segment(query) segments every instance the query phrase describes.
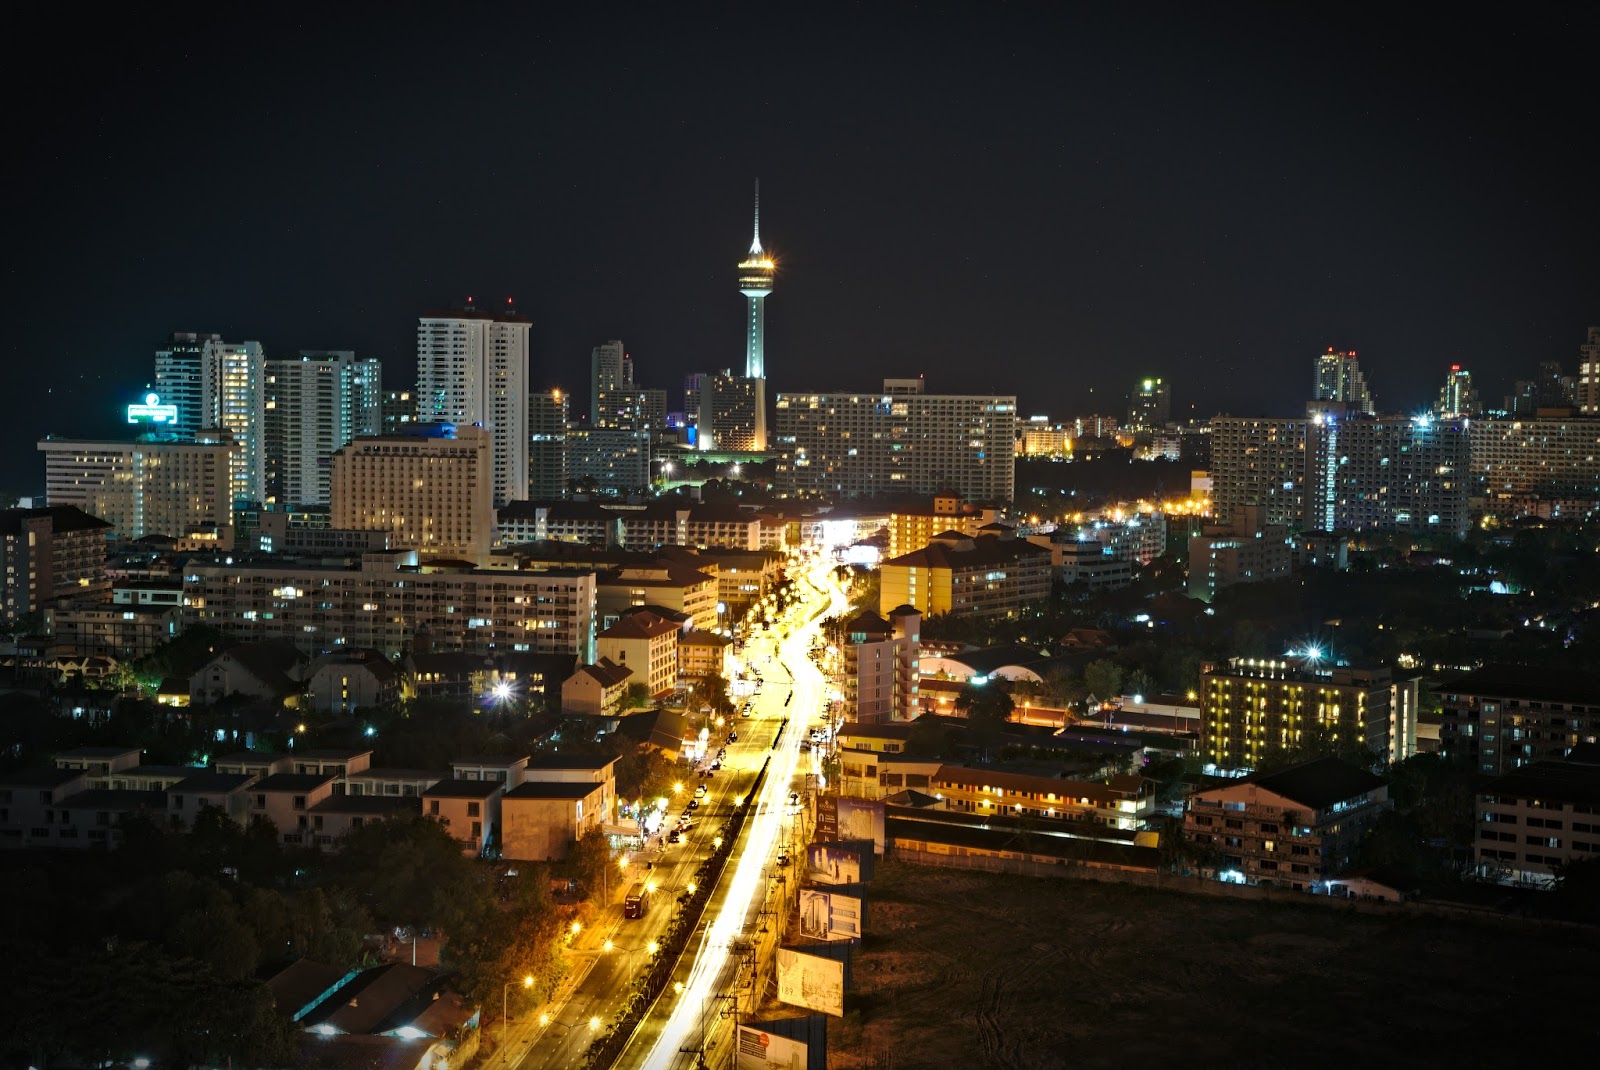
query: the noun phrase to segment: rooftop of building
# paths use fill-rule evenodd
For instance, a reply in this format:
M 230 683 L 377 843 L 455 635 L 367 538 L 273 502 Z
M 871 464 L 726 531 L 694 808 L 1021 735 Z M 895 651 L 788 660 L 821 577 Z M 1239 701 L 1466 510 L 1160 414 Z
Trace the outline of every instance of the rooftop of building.
M 1482 668 L 1438 683 L 1436 691 L 1443 695 L 1471 695 L 1600 705 L 1600 675 L 1582 669 L 1501 665 L 1487 665 Z
M 1039 794 L 1053 794 L 1063 801 L 1086 799 L 1095 804 L 1106 804 L 1125 800 L 1139 793 L 1144 778 L 1132 775 L 1121 775 L 1108 778 L 1106 782 L 1072 780 L 1068 778 L 1016 773 L 946 764 L 942 764 L 935 775 L 936 781 L 972 788 L 990 788 Z
M 337 778 L 332 774 L 311 774 L 277 773 L 268 776 L 259 781 L 253 786 L 253 790 L 259 792 L 304 792 L 314 790 L 332 782 Z
M 75 506 L 65 505 L 34 508 L 0 509 L 0 536 L 20 534 L 26 521 L 49 518 L 52 533 L 67 533 L 83 531 L 102 531 L 112 526 L 109 522 L 94 516 Z
M 633 675 L 632 670 L 612 663 L 609 659 L 601 658 L 598 662 L 582 666 L 578 671 L 590 677 L 605 687 L 619 686 Z
M 420 796 L 360 795 L 331 795 L 310 808 L 312 813 L 366 816 L 373 815 L 383 816 L 407 811 L 420 814 Z
M 0 786 L 11 788 L 54 788 L 86 776 L 86 771 L 79 769 L 45 768 L 29 768 L 0 773 Z
M 1312 809 L 1321 809 L 1365 794 L 1384 786 L 1385 780 L 1336 757 L 1325 757 L 1306 762 L 1278 771 L 1256 774 L 1221 785 L 1224 789 L 1234 785 L 1251 784 Z
M 296 753 L 294 757 L 299 760 L 326 761 L 350 761 L 365 756 L 370 756 L 373 752 L 368 748 L 315 748 Z
M 94 760 L 116 758 L 124 755 L 141 753 L 139 748 L 134 748 L 114 746 L 86 746 L 55 752 L 54 759 L 67 759 Z
M 530 770 L 585 770 L 598 772 L 607 768 L 619 760 L 616 756 L 606 756 L 567 754 L 541 754 L 530 758 L 526 767 Z
M 300 686 L 291 675 L 300 664 L 308 660 L 296 647 L 292 641 L 285 639 L 272 639 L 240 644 L 227 648 L 218 656 L 232 659 L 262 683 L 285 695 L 298 691 Z
M 302 958 L 264 979 L 280 1012 L 291 1017 L 328 992 L 348 974 L 345 969 Z
M 696 629 L 685 632 L 679 639 L 680 645 L 715 647 L 726 647 L 732 645 L 734 641 L 731 637 Z
M 622 616 L 618 621 L 598 634 L 597 639 L 633 640 L 658 638 L 672 635 L 680 630 L 680 625 L 647 612 L 637 612 Z
M 55 804 L 63 808 L 78 810 L 124 810 L 164 809 L 166 805 L 166 793 L 159 790 L 139 790 L 99 788 L 91 789 L 68 796 Z
M 504 787 L 502 782 L 491 780 L 476 780 L 451 778 L 438 781 L 423 792 L 423 796 L 439 798 L 483 799 L 491 797 Z
M 505 793 L 504 800 L 529 799 L 527 800 L 580 800 L 601 789 L 603 785 L 587 782 L 553 781 L 530 781 L 522 784 Z
M 963 569 L 1028 560 L 1041 561 L 1048 564 L 1051 554 L 1050 550 L 1022 540 L 983 535 L 971 538 L 955 533 L 949 543 L 933 542 L 921 549 L 896 557 L 884 563 L 889 566 L 952 569 Z
M 241 789 L 250 784 L 254 779 L 253 774 L 230 774 L 210 772 L 198 772 L 170 785 L 167 790 L 175 794 L 203 794 L 226 793 Z
M 239 751 L 220 756 L 213 759 L 213 765 L 220 764 L 245 764 L 268 765 L 283 759 L 287 755 L 253 751 Z
M 1478 789 L 1479 796 L 1487 796 L 1545 800 L 1594 805 L 1600 802 L 1600 755 L 1595 755 L 1593 745 L 1580 745 L 1586 749 L 1575 748 L 1566 760 L 1536 762 L 1485 782 Z

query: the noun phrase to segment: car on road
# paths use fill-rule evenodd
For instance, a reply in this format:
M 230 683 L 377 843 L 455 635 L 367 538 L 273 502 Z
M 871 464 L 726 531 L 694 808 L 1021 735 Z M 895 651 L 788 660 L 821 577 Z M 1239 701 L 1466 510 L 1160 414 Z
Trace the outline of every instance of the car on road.
M 776 864 L 781 867 L 789 865 L 789 849 L 785 846 L 778 848 L 776 859 Z
M 678 831 L 687 831 L 693 826 L 694 820 L 688 814 L 684 814 L 679 821 L 677 827 Z
M 736 743 L 738 740 L 738 736 L 737 729 L 729 732 L 728 741 L 730 743 Z
M 708 793 L 707 789 L 705 785 L 700 785 L 696 788 L 695 795 L 696 800 L 705 798 Z
M 699 804 L 699 799 L 696 798 L 689 801 L 686 806 L 686 811 L 692 811 L 698 808 Z
M 720 770 L 721 766 L 721 762 L 719 759 L 713 760 L 709 767 L 709 771 L 713 773 Z
M 682 835 L 681 831 L 675 828 L 668 833 L 667 840 L 668 844 L 675 844 L 681 841 Z

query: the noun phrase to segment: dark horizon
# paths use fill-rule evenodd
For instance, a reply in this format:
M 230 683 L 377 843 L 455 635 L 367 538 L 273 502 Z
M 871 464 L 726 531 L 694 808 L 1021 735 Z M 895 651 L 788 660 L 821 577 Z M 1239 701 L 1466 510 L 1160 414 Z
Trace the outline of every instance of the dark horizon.
M 1160 374 L 1173 385 L 1173 417 L 1300 412 L 1319 350 L 1356 348 L 1381 408 L 1401 411 L 1431 404 L 1451 363 L 1464 364 L 1491 405 L 1546 359 L 1572 370 L 1586 326 L 1600 321 L 1600 208 L 1592 195 L 1591 15 L 1442 26 L 1422 11 L 1322 18 L 1271 7 L 1078 14 L 1021 5 L 935 13 L 879 11 L 692 19 L 657 13 L 557 25 L 533 15 L 445 23 L 408 13 L 112 14 L 84 27 L 70 78 L 55 83 L 16 63 L 7 78 L 23 106 L 17 143 L 25 146 L 11 263 L 13 420 L 0 487 L 32 494 L 43 482 L 34 442 L 46 434 L 120 434 L 120 409 L 150 381 L 154 348 L 175 329 L 263 341 L 272 356 L 325 347 L 381 357 L 389 385 L 412 382 L 416 315 L 475 296 L 484 308 L 511 297 L 532 322 L 533 382 L 587 395 L 588 349 L 621 337 L 647 386 L 664 387 L 678 409 L 683 373 L 739 366 L 742 307 L 733 267 L 749 243 L 751 182 L 762 179 L 762 235 L 782 264 L 766 317 L 771 391 L 871 389 L 885 376 L 926 374 L 930 391 L 1018 393 L 1022 414 L 1119 413 L 1135 379 Z

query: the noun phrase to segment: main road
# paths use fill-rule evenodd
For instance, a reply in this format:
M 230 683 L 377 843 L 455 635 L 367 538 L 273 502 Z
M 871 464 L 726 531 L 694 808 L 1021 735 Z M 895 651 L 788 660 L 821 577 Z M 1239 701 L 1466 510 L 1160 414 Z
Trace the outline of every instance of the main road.
M 722 770 L 711 779 L 685 778 L 683 795 L 673 800 L 674 817 L 698 785 L 707 786 L 707 796 L 693 813 L 696 823 L 681 843 L 635 854 L 615 870 L 612 893 L 595 924 L 571 937 L 572 976 L 549 1007 L 513 1025 L 508 1046 L 492 1063 L 524 1070 L 559 1070 L 581 1066 L 587 1048 L 620 1007 L 632 978 L 646 968 L 652 942 L 660 939 L 700 863 L 712 852 L 712 839 L 750 789 L 762 765 L 771 759 L 768 775 L 689 950 L 674 976 L 685 986 L 681 994 L 669 988 L 646 1019 L 618 1065 L 657 1068 L 693 1065 L 693 1057 L 678 1052 L 701 1034 L 700 1012 L 735 966 L 726 951 L 760 907 L 765 871 L 780 840 L 789 791 L 800 790 L 811 763 L 802 763 L 799 744 L 824 701 L 824 681 L 808 657 L 819 621 L 830 612 L 843 612 L 848 602 L 821 563 L 795 582 L 795 601 L 768 633 L 746 641 L 744 664 L 765 678 L 750 718 L 733 718 L 739 741 L 728 746 Z M 644 919 L 622 919 L 619 890 L 637 880 L 651 881 L 657 890 Z

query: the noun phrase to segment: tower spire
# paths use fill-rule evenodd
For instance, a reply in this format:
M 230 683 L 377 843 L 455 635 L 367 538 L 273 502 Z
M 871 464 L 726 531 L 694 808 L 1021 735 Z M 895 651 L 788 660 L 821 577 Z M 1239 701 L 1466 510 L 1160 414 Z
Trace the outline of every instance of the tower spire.
M 753 241 L 749 251 L 753 254 L 759 254 L 763 252 L 759 235 L 759 223 L 760 219 L 759 204 L 759 177 L 755 181 L 754 216 L 754 228 Z

